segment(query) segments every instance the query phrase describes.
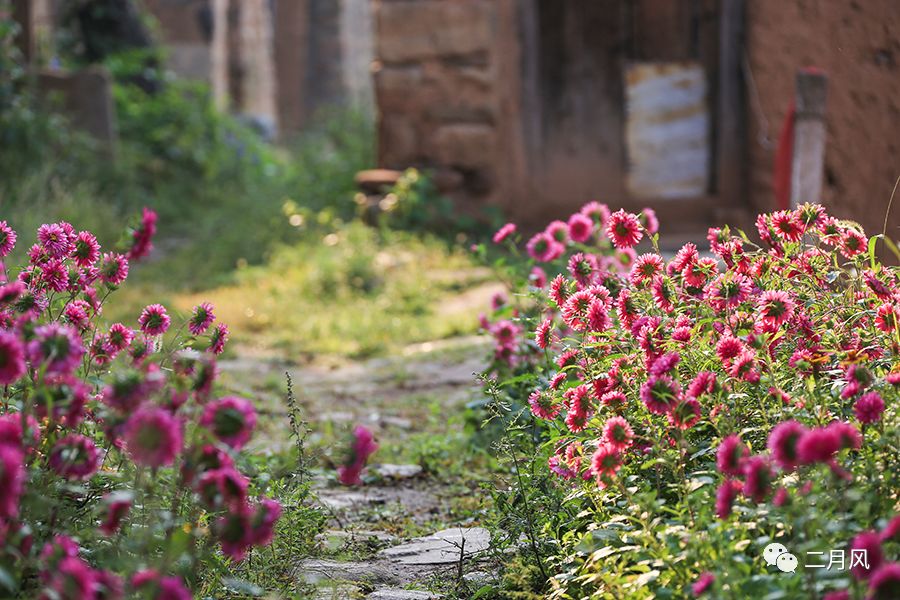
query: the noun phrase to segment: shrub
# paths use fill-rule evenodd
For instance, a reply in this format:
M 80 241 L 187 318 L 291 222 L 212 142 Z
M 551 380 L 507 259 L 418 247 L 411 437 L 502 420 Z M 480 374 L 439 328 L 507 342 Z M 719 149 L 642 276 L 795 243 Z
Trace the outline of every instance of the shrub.
M 513 485 L 501 498 L 498 525 L 522 527 L 540 543 L 524 544 L 525 555 L 553 574 L 548 583 L 551 597 L 801 597 L 896 597 L 898 538 L 898 386 L 900 382 L 899 274 L 876 260 L 875 243 L 855 223 L 834 219 L 816 204 L 759 216 L 756 222 L 761 245 L 727 227 L 710 229 L 708 255 L 689 243 L 667 259 L 657 248 L 656 219 L 651 211 L 636 215 L 591 202 L 566 222 L 556 221 L 525 243 L 528 260 L 500 261 L 500 273 L 517 294 L 496 300 L 492 318 L 482 322 L 496 341 L 491 368 L 484 374 L 492 411 L 508 424 L 504 446 L 514 448 Z M 520 467 L 537 463 L 556 480 L 552 490 L 534 493 L 544 476 Z M 518 254 L 518 233 L 508 224 L 494 238 Z M 800 562 L 765 560 L 764 549 L 774 542 Z M 516 506 L 537 495 L 546 509 L 528 511 L 532 524 Z M 648 239 L 652 250 L 638 256 L 634 247 Z M 868 567 L 851 566 L 866 551 Z
M 26 264 L 16 275 L 4 268 L 0 296 L 0 382 L 3 386 L 0 426 L 0 584 L 4 594 L 61 599 L 120 598 L 126 589 L 150 598 L 182 598 L 206 576 L 208 565 L 241 561 L 252 548 L 270 544 L 282 508 L 276 500 L 258 495 L 261 487 L 240 471 L 248 463 L 241 453 L 254 428 L 257 416 L 249 399 L 215 395 L 216 356 L 222 352 L 229 332 L 224 324 L 215 322 L 214 307 L 201 303 L 183 323 L 158 304 L 149 304 L 137 319 L 137 329 L 118 322 L 107 327 L 100 318 L 111 294 L 123 284 L 132 263 L 149 253 L 156 224 L 155 213 L 145 210 L 140 223 L 130 230 L 121 249 L 104 252 L 93 235 L 64 222 L 41 225 Z M 18 240 L 16 232 L 4 221 L 0 223 L 0 256 L 7 260 Z

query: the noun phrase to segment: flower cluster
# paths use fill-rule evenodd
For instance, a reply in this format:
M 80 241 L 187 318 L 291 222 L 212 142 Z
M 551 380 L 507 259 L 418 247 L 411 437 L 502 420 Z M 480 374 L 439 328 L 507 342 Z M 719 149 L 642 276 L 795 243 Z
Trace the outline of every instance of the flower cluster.
M 854 223 L 835 219 L 817 204 L 759 216 L 756 223 L 760 244 L 726 227 L 709 229 L 706 249 L 689 242 L 670 254 L 657 248 L 656 217 L 649 209 L 638 215 L 592 202 L 565 221 L 555 221 L 524 245 L 530 260 L 521 271 L 540 269 L 542 280 L 531 277 L 515 305 L 494 307 L 494 320 L 484 319 L 483 326 L 505 350 L 497 353 L 489 373 L 513 391 L 530 381 L 530 388 L 510 392 L 512 404 L 524 405 L 543 430 L 549 468 L 563 486 L 581 485 L 594 500 L 586 511 L 601 513 L 606 520 L 632 520 L 618 508 L 634 503 L 651 514 L 665 506 L 682 506 L 690 519 L 678 526 L 704 533 L 715 523 L 702 521 L 705 514 L 743 532 L 747 518 L 785 520 L 781 534 L 803 539 L 808 533 L 792 523 L 798 511 L 816 510 L 821 519 L 839 521 L 845 537 L 833 541 L 848 544 L 852 532 L 886 521 L 895 511 L 896 484 L 879 476 L 881 469 L 896 468 L 896 400 L 900 383 L 900 332 L 897 325 L 900 285 L 897 271 L 879 264 L 862 229 Z M 698 550 L 696 578 L 682 583 L 697 595 L 721 585 L 740 587 Z M 874 595 L 896 583 L 897 565 L 884 559 L 881 572 L 875 567 L 865 576 Z M 847 494 L 877 498 L 855 513 L 833 499 Z M 873 555 L 884 556 L 897 549 L 864 541 Z M 510 227 L 498 238 L 505 244 L 515 244 Z M 718 485 L 705 488 L 712 471 L 718 471 Z M 585 573 L 568 572 L 569 582 Z M 696 512 L 700 505 L 712 507 L 708 513 Z M 583 579 L 603 581 L 595 572 Z
M 282 508 L 274 499 L 252 496 L 253 484 L 236 466 L 241 448 L 249 442 L 257 415 L 250 400 L 229 396 L 215 399 L 216 358 L 224 349 L 228 328 L 215 322 L 214 307 L 201 303 L 174 336 L 171 330 L 173 318 L 161 304 L 147 305 L 133 323 L 103 324 L 102 315 L 109 296 L 127 279 L 131 263 L 149 254 L 156 225 L 156 213 L 146 208 L 139 226 L 131 230 L 128 248 L 104 252 L 94 235 L 64 222 L 41 225 L 24 267 L 14 276 L 4 265 L 0 274 L 0 377 L 3 399 L 0 413 L 0 563 L 12 566 L 23 595 L 59 599 L 122 598 L 128 592 L 151 598 L 191 598 L 180 575 L 171 569 L 184 555 L 170 555 L 179 531 L 213 539 L 223 554 L 240 561 L 252 547 L 270 544 Z M 19 235 L 5 222 L 0 222 L 0 259 L 8 263 Z M 120 542 L 108 539 L 131 538 L 132 563 L 115 560 Z M 141 524 L 131 524 L 132 505 L 140 505 Z M 174 491 L 159 496 L 161 482 L 167 482 Z M 118 564 L 127 570 L 115 572 L 106 565 Z M 192 553 L 200 553 L 201 544 L 191 543 Z

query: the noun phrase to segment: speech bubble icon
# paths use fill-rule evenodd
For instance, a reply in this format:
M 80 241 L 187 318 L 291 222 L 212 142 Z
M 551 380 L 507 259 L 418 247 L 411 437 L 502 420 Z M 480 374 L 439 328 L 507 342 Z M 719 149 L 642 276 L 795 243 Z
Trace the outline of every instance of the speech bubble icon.
M 776 563 L 779 570 L 786 573 L 789 572 L 794 573 L 798 565 L 798 559 L 792 553 L 785 552 L 778 556 Z
M 763 556 L 768 566 L 774 566 L 779 556 L 788 552 L 787 548 L 783 545 L 779 543 L 769 543 L 764 550 Z

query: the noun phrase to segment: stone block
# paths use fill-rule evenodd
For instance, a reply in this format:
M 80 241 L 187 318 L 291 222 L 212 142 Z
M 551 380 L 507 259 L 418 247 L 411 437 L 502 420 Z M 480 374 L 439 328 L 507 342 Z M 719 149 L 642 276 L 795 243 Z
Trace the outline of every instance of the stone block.
M 377 57 L 384 62 L 410 62 L 442 56 L 461 56 L 489 51 L 493 35 L 493 4 L 480 0 L 471 0 L 448 2 L 433 0 L 422 0 L 414 2 L 381 2 L 377 17 L 378 31 L 376 51 Z
M 431 139 L 431 150 L 434 157 L 441 164 L 471 168 L 482 167 L 493 163 L 496 157 L 497 139 L 496 131 L 492 126 L 484 124 L 461 123 L 441 126 L 434 133 Z
M 419 153 L 417 132 L 411 120 L 401 115 L 383 115 L 380 121 L 379 128 L 379 157 L 382 164 L 389 167 L 405 168 L 414 162 Z

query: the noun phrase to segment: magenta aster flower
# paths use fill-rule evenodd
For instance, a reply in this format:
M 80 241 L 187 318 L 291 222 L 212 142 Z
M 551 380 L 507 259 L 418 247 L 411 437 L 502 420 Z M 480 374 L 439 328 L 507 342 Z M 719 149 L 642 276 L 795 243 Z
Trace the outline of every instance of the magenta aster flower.
M 569 241 L 568 234 L 568 224 L 560 220 L 555 220 L 548 224 L 545 231 L 550 237 L 561 245 L 565 244 Z
M 124 582 L 121 577 L 110 571 L 104 570 L 95 570 L 96 590 L 95 600 L 122 600 L 125 596 Z
M 73 240 L 62 224 L 58 223 L 40 225 L 38 232 L 38 239 L 42 247 L 51 258 L 60 258 L 65 257 L 73 250 Z
M 540 262 L 550 262 L 562 255 L 565 250 L 565 246 L 553 238 L 553 236 L 546 232 L 541 232 L 534 235 L 526 244 L 526 250 L 531 258 Z
M 576 331 L 585 331 L 588 327 L 588 313 L 591 306 L 595 299 L 594 295 L 589 290 L 581 290 L 571 295 L 562 307 L 562 316 L 567 325 Z
M 516 232 L 517 226 L 513 223 L 506 223 L 495 233 L 492 239 L 493 243 L 498 244 L 502 243 L 506 239 L 511 235 Z
M 696 399 L 690 398 L 681 398 L 667 415 L 670 425 L 678 429 L 685 430 L 691 428 L 700 420 L 701 412 L 701 408 L 699 403 Z
M 567 264 L 568 271 L 575 280 L 583 287 L 589 286 L 593 281 L 599 269 L 597 258 L 593 254 L 580 252 L 571 256 Z
M 592 219 L 593 222 L 601 228 L 604 228 L 607 221 L 610 215 L 610 211 L 607 205 L 595 201 L 591 201 L 582 207 L 579 212 L 584 215 Z
M 60 292 L 65 291 L 68 287 L 68 272 L 61 260 L 53 259 L 44 264 L 41 268 L 40 281 L 49 289 L 56 292 Z
M 900 563 L 893 562 L 884 564 L 873 573 L 869 581 L 869 595 L 867 598 L 871 600 L 894 600 L 900 597 Z
M 83 332 L 87 330 L 90 324 L 90 317 L 92 310 L 89 304 L 85 300 L 76 299 L 67 304 L 63 312 L 63 316 L 68 323 L 80 331 Z
M 376 443 L 372 434 L 366 427 L 358 425 L 353 432 L 353 440 L 347 457 L 343 464 L 338 467 L 339 480 L 345 485 L 358 485 L 362 483 L 360 475 L 370 455 L 374 453 L 378 448 L 378 444 Z
M 36 328 L 34 339 L 28 344 L 28 353 L 33 365 L 46 365 L 46 374 L 70 374 L 78 367 L 85 350 L 82 340 L 75 329 L 70 326 L 54 322 Z
M 680 361 L 680 354 L 676 352 L 669 352 L 655 359 L 648 370 L 648 374 L 654 376 L 661 376 L 669 373 L 677 366 Z
M 594 222 L 592 218 L 586 215 L 579 213 L 575 213 L 568 219 L 568 230 L 569 236 L 574 242 L 581 243 L 588 241 L 593 233 L 594 227 Z
M 8 444 L 0 444 L 0 519 L 14 519 L 18 516 L 19 508 L 19 500 L 24 490 L 26 475 L 23 453 L 19 447 Z
M 177 418 L 164 409 L 155 407 L 147 407 L 140 409 L 131 416 L 125 425 L 124 438 L 127 449 L 133 460 L 140 465 L 154 467 L 170 465 L 181 450 L 183 437 L 181 424 Z
M 540 349 L 545 349 L 553 343 L 553 321 L 551 317 L 548 317 L 537 326 L 535 333 L 535 342 Z
M 716 513 L 719 519 L 726 519 L 731 515 L 734 501 L 742 488 L 741 482 L 733 479 L 727 479 L 718 487 L 716 495 Z
M 152 239 L 156 232 L 157 214 L 151 209 L 144 207 L 142 213 L 142 219 L 140 225 L 134 229 L 132 236 L 132 245 L 128 253 L 129 260 L 138 260 L 148 255 L 153 248 Z
M 533 287 L 541 289 L 547 285 L 547 273 L 541 268 L 537 266 L 532 267 L 529 277 L 530 282 Z
M 245 558 L 248 551 L 252 547 L 249 507 L 243 506 L 236 510 L 228 512 L 217 520 L 215 526 L 215 531 L 218 537 L 222 552 L 234 561 L 239 562 Z
M 118 286 L 127 278 L 129 271 L 129 264 L 128 260 L 125 256 L 114 253 L 103 253 L 100 269 L 100 277 L 103 282 L 111 286 Z
M 868 246 L 868 239 L 864 234 L 854 229 L 848 228 L 843 233 L 840 243 L 840 248 L 841 252 L 846 258 L 850 259 L 866 251 Z
M 786 322 L 790 321 L 794 314 L 795 308 L 794 302 L 787 292 L 774 290 L 770 290 L 762 293 L 757 302 L 759 318 L 763 325 L 771 329 L 775 329 Z
M 717 453 L 717 466 L 720 472 L 727 475 L 739 476 L 743 474 L 743 466 L 745 461 L 749 455 L 749 450 L 736 434 L 731 434 L 723 439 L 718 448 Z
M 100 462 L 100 453 L 92 439 L 79 434 L 69 434 L 58 441 L 51 452 L 49 463 L 52 469 L 59 475 L 70 480 L 86 480 L 93 476 L 99 468 Z
M 607 330 L 612 325 L 612 321 L 609 315 L 608 307 L 607 303 L 601 300 L 595 299 L 590 304 L 588 309 L 587 320 L 589 330 L 593 332 L 602 332 Z
M 751 280 L 744 275 L 730 271 L 718 276 L 707 286 L 704 297 L 711 307 L 717 310 L 724 310 L 728 308 L 735 308 L 748 299 L 752 288 Z
M 743 493 L 755 502 L 762 503 L 772 490 L 772 484 L 775 474 L 768 458 L 761 456 L 754 456 L 747 459 L 744 464 L 744 470 L 745 480 L 743 488 Z
M 9 226 L 5 220 L 0 222 L 0 258 L 6 257 L 14 249 L 17 239 L 17 233 Z
M 200 335 L 206 332 L 215 319 L 214 308 L 211 303 L 205 302 L 194 307 L 193 312 L 188 324 L 189 331 L 194 335 Z
M 210 336 L 210 342 L 208 350 L 214 354 L 218 355 L 222 353 L 229 336 L 229 331 L 227 325 L 220 323 L 214 327 L 211 335 Z
M 886 333 L 890 333 L 897 327 L 898 319 L 900 315 L 897 305 L 892 302 L 881 305 L 877 310 L 875 320 L 875 324 L 878 329 Z
M 676 382 L 668 375 L 656 376 L 651 375 L 645 383 L 640 387 L 640 397 L 646 406 L 649 412 L 662 415 L 669 413 L 682 398 L 682 391 L 680 385 Z
M 795 242 L 799 240 L 803 234 L 804 226 L 800 221 L 797 214 L 793 211 L 782 210 L 776 212 L 771 215 L 770 223 L 776 234 L 786 241 Z
M 813 429 L 804 434 L 797 444 L 797 452 L 800 464 L 812 464 L 817 462 L 828 463 L 841 448 L 841 440 L 837 431 L 826 427 Z
M 261 498 L 255 510 L 250 522 L 251 528 L 250 538 L 252 543 L 257 546 L 265 546 L 269 545 L 274 537 L 274 529 L 276 524 L 282 513 L 282 508 L 279 502 L 270 498 Z
M 768 447 L 776 463 L 784 470 L 792 470 L 800 464 L 798 450 L 798 445 L 801 438 L 808 433 L 808 429 L 795 420 L 788 420 L 779 424 L 772 429 L 768 441 Z
M 718 390 L 718 384 L 716 374 L 709 371 L 700 371 L 695 377 L 688 386 L 687 391 L 688 397 L 697 399 L 706 394 L 711 394 Z
M 185 587 L 181 579 L 175 576 L 163 577 L 156 571 L 151 569 L 147 569 L 134 574 L 131 579 L 131 586 L 145 595 L 150 590 L 152 600 L 192 600 L 193 596 Z
M 106 338 L 106 343 L 104 348 L 110 356 L 113 356 L 129 347 L 134 339 L 134 331 L 120 323 L 114 323 L 110 328 Z
M 603 430 L 602 441 L 617 450 L 622 451 L 630 447 L 633 441 L 634 435 L 632 428 L 626 419 L 620 416 L 610 417 L 604 425 Z
M 76 237 L 72 254 L 73 259 L 76 264 L 81 267 L 87 267 L 96 263 L 100 256 L 100 245 L 94 235 L 86 231 L 81 231 Z
M 92 568 L 81 559 L 77 557 L 68 556 L 60 560 L 53 572 L 45 574 L 49 581 L 49 594 L 46 590 L 42 598 L 58 598 L 64 600 L 73 600 L 92 599 L 96 597 L 96 577 Z
M 218 399 L 206 405 L 200 421 L 201 425 L 210 429 L 214 436 L 227 445 L 236 449 L 243 447 L 250 438 L 256 422 L 256 414 L 251 401 L 238 397 L 231 396 Z
M 561 409 L 561 405 L 553 400 L 555 399 L 547 392 L 540 390 L 536 390 L 529 395 L 529 404 L 532 412 L 536 417 L 547 420 L 551 420 L 557 417 Z
M 641 254 L 635 261 L 629 275 L 629 279 L 633 286 L 637 286 L 646 281 L 650 281 L 663 272 L 664 268 L 664 262 L 662 257 L 657 254 L 649 254 Z
M 564 277 L 560 274 L 555 277 L 551 282 L 548 294 L 549 298 L 557 305 L 555 306 L 562 308 L 570 295 L 570 291 L 568 283 Z
M 144 308 L 138 320 L 142 332 L 149 336 L 155 336 L 162 335 L 168 330 L 171 320 L 167 313 L 165 308 L 160 304 L 152 304 Z
M 25 348 L 18 336 L 12 332 L 4 331 L 0 331 L 0 385 L 7 385 L 12 384 L 19 380 L 24 374 L 26 369 L 25 360 Z
M 26 287 L 24 283 L 20 281 L 14 281 L 0 286 L 0 304 L 8 304 L 13 302 L 26 291 Z
M 643 236 L 641 224 L 637 216 L 620 209 L 609 216 L 606 226 L 606 234 L 612 242 L 615 247 L 619 249 L 632 248 L 641 240 Z
M 854 412 L 860 423 L 867 424 L 875 423 L 881 419 L 881 416 L 885 409 L 885 404 L 880 395 L 876 392 L 869 392 L 858 399 L 854 406 Z
M 205 505 L 212 510 L 217 510 L 225 507 L 233 511 L 241 510 L 246 505 L 249 482 L 247 478 L 230 465 L 220 468 L 206 471 L 199 478 L 196 484 L 195 489 Z
M 710 572 L 705 572 L 699 576 L 696 581 L 692 584 L 691 589 L 694 596 L 698 597 L 708 591 L 715 581 L 715 576 Z
M 854 537 L 850 544 L 851 554 L 853 550 L 862 551 L 867 558 L 868 562 L 868 568 L 864 565 L 855 565 L 850 571 L 856 579 L 861 580 L 869 579 L 872 575 L 884 562 L 884 556 L 879 535 L 875 532 L 871 531 L 865 531 Z
M 200 447 L 195 447 L 190 450 L 185 457 L 182 463 L 181 474 L 183 481 L 188 485 L 192 486 L 197 476 L 209 471 L 229 467 L 233 467 L 233 461 L 229 455 L 223 450 L 217 446 L 210 444 L 206 444 Z
M 132 504 L 130 493 L 112 493 L 104 496 L 105 514 L 102 522 L 99 528 L 105 535 L 110 536 L 115 534 L 119 529 L 123 520 L 129 514 Z
M 644 208 L 638 216 L 641 223 L 649 235 L 652 235 L 658 232 L 659 228 L 659 222 L 656 214 L 654 210 L 650 208 Z
M 608 443 L 601 443 L 592 456 L 590 470 L 591 474 L 595 476 L 599 485 L 604 488 L 608 480 L 615 476 L 622 464 L 622 454 L 614 447 Z

